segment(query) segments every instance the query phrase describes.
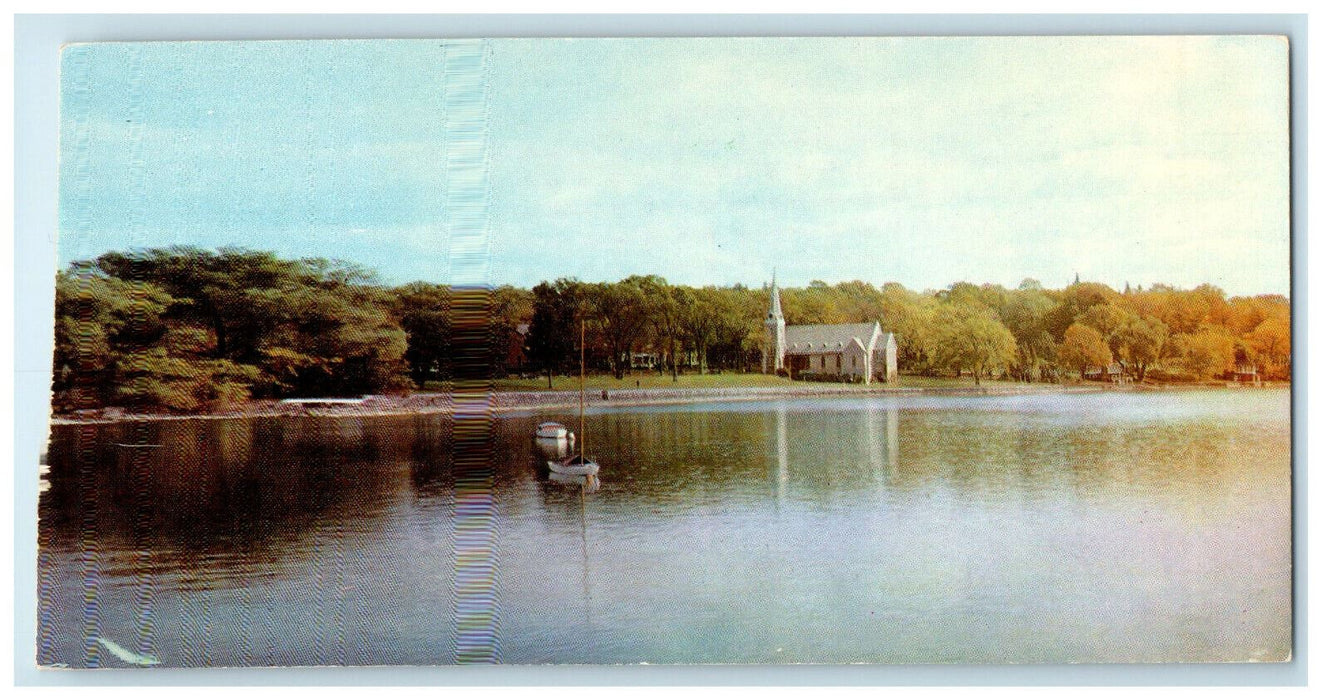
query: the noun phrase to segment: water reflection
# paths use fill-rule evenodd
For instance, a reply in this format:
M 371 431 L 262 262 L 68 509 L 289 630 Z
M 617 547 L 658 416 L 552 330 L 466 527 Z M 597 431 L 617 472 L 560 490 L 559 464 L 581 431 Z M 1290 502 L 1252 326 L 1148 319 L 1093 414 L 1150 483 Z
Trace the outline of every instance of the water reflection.
M 567 475 L 554 472 L 550 472 L 546 477 L 548 481 L 570 486 L 579 487 L 581 493 L 594 493 L 599 490 L 600 482 L 596 475 Z
M 592 479 L 549 474 L 543 463 L 567 449 L 531 440 L 535 424 L 565 415 L 517 415 L 493 420 L 489 450 L 496 581 L 493 595 L 503 611 L 498 644 L 508 662 L 696 662 L 1194 659 L 1277 658 L 1286 645 L 1289 453 L 1285 392 L 1214 394 L 965 401 L 845 399 L 603 411 L 586 416 L 603 471 Z M 40 658 L 45 663 L 113 665 L 100 638 L 167 665 L 402 664 L 448 663 L 459 633 L 452 627 L 456 522 L 453 424 L 442 415 L 348 419 L 324 417 L 181 421 L 56 428 L 40 508 Z
M 788 406 L 781 402 L 773 411 L 774 421 L 774 459 L 773 463 L 774 469 L 772 480 L 775 500 L 777 506 L 785 500 L 786 489 L 789 476 L 788 425 Z
M 573 445 L 567 440 L 555 439 L 535 438 L 533 441 L 536 449 L 543 460 L 553 460 L 563 458 L 572 454 L 573 450 Z

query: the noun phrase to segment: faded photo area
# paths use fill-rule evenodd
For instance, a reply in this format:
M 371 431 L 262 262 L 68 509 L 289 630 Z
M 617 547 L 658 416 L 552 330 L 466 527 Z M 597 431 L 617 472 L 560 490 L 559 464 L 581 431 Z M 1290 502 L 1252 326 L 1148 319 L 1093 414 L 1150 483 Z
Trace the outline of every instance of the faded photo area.
M 1292 654 L 1288 46 L 1282 36 L 1148 37 L 413 40 L 74 44 L 61 52 L 58 245 L 50 442 L 40 472 L 36 663 L 46 668 L 517 664 L 617 664 L 1283 662 Z

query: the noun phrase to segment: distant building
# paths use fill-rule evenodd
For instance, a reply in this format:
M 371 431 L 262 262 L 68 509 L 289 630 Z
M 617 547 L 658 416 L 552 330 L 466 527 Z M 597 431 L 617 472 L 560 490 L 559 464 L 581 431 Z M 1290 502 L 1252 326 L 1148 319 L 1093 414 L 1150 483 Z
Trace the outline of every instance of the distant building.
M 1092 367 L 1087 369 L 1084 374 L 1085 380 L 1099 381 L 1115 383 L 1125 383 L 1133 381 L 1132 377 L 1126 372 L 1121 364 L 1116 362 L 1113 362 L 1104 367 Z
M 1232 380 L 1237 382 L 1254 384 L 1259 385 L 1261 380 L 1258 369 L 1255 365 L 1247 363 L 1237 365 L 1231 373 Z
M 520 372 L 525 370 L 529 364 L 527 346 L 530 324 L 523 323 L 517 325 L 514 332 L 508 332 L 503 357 L 504 369 L 509 372 Z
M 893 333 L 883 332 L 878 322 L 849 324 L 785 325 L 778 289 L 773 278 L 770 290 L 770 308 L 766 318 L 767 340 L 762 363 L 763 373 L 774 373 L 784 370 L 791 377 L 801 379 L 836 379 L 867 384 L 873 380 L 892 381 L 898 377 L 897 342 Z

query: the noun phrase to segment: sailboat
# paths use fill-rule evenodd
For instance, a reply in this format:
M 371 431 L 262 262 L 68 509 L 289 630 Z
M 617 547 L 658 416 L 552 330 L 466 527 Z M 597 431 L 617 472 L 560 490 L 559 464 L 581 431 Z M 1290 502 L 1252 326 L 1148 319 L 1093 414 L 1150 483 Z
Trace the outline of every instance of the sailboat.
M 571 442 L 575 441 L 575 434 L 560 423 L 554 422 L 544 422 L 537 426 L 535 433 L 537 439 L 547 440 L 566 441 Z
M 580 328 L 580 369 L 579 392 L 579 428 L 577 434 L 582 436 L 577 451 L 565 458 L 546 461 L 551 473 L 572 476 L 592 476 L 598 473 L 600 466 L 585 454 L 585 447 L 588 441 L 586 436 L 584 419 L 585 395 L 585 323 L 583 318 Z

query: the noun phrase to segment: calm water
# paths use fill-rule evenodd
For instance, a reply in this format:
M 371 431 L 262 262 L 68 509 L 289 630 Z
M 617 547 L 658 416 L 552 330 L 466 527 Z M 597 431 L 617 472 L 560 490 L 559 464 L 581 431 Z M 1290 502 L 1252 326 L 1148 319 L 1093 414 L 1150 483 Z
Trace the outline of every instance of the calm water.
M 603 465 L 598 489 L 549 481 L 531 434 L 536 423 L 569 414 L 511 414 L 493 422 L 492 490 L 473 490 L 448 417 L 209 419 L 55 429 L 48 482 L 40 507 L 39 661 L 44 664 L 126 666 L 131 651 L 170 666 L 452 663 L 491 654 L 503 662 L 841 662 L 1282 660 L 1290 647 L 1289 393 L 1252 390 L 981 398 L 851 398 L 605 410 L 587 416 L 592 451 Z

